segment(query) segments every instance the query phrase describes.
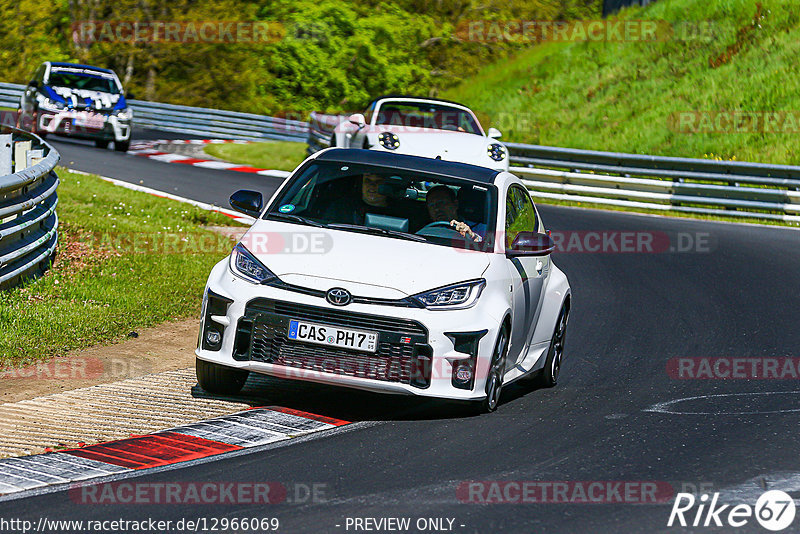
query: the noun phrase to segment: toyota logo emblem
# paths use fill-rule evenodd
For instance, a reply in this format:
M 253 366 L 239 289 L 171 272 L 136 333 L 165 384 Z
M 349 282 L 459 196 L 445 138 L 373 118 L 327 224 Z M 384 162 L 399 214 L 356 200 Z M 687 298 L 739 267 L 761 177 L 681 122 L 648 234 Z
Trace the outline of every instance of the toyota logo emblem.
M 338 306 L 344 306 L 350 303 L 352 298 L 350 292 L 345 289 L 341 288 L 332 288 L 327 292 L 326 297 L 327 301 L 333 305 Z

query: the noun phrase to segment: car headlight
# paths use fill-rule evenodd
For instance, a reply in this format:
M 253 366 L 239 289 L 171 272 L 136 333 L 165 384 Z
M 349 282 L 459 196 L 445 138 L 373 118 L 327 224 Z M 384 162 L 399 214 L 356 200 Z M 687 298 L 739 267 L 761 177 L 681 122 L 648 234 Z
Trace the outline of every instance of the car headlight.
M 230 270 L 235 274 L 249 281 L 260 284 L 265 284 L 278 278 L 239 242 L 234 248 L 230 256 Z
M 495 161 L 501 161 L 505 158 L 507 154 L 506 150 L 504 146 L 498 143 L 493 143 L 487 147 L 488 156 Z
M 426 292 L 415 295 L 412 298 L 416 300 L 427 308 L 434 309 L 462 309 L 472 307 L 476 303 L 482 292 L 486 284 L 485 279 L 480 279 L 434 289 Z
M 389 150 L 395 150 L 400 147 L 399 137 L 395 134 L 391 132 L 382 132 L 378 137 L 378 141 L 380 145 Z
M 118 110 L 115 114 L 119 120 L 128 120 L 132 119 L 133 115 L 133 111 L 129 108 L 123 108 L 125 109 Z
M 57 111 L 61 110 L 65 108 L 65 104 L 63 102 L 59 102 L 46 97 L 42 97 L 39 99 L 39 107 L 43 109 L 53 111 Z

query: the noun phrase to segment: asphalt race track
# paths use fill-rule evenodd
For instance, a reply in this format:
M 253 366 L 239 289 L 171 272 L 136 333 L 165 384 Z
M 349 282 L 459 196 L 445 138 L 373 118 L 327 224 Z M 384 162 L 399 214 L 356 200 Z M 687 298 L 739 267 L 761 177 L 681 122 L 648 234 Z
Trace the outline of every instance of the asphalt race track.
M 55 147 L 61 155 L 60 164 L 66 167 L 117 179 L 210 204 L 229 207 L 228 198 L 234 190 L 246 188 L 258 188 L 268 198 L 277 188 L 283 180 L 262 176 L 255 178 L 239 172 L 225 172 L 223 181 L 218 170 L 175 164 L 170 165 L 129 154 L 118 153 L 111 149 L 102 150 L 94 148 L 93 142 L 51 136 L 46 140 Z M 135 140 L 176 139 L 190 139 L 195 137 L 189 135 L 179 135 L 166 132 L 143 130 L 137 130 Z
M 521 382 L 506 388 L 497 413 L 477 417 L 466 414 L 460 407 L 401 397 L 386 397 L 340 389 L 268 380 L 258 404 L 284 406 L 357 422 L 342 430 L 244 454 L 142 474 L 130 482 L 278 482 L 289 488 L 317 485 L 325 493 L 316 502 L 246 505 L 93 505 L 76 503 L 66 490 L 0 502 L 0 511 L 5 517 L 76 519 L 280 518 L 279 532 L 356 532 L 348 518 L 393 517 L 454 519 L 452 532 L 698 532 L 718 529 L 666 527 L 675 493 L 660 502 L 591 503 L 567 502 L 482 504 L 465 501 L 462 483 L 487 481 L 592 482 L 651 483 L 675 492 L 695 488 L 755 499 L 767 488 L 781 489 L 800 499 L 800 462 L 797 455 L 800 402 L 797 375 L 776 379 L 676 378 L 674 358 L 800 358 L 800 234 L 797 230 L 656 217 L 541 205 L 540 212 L 550 230 L 557 232 L 599 232 L 607 237 L 616 232 L 651 232 L 688 251 L 631 252 L 560 252 L 553 257 L 569 277 L 574 297 L 560 382 L 555 389 L 537 390 Z M 52 139 L 65 165 L 223 206 L 236 188 L 273 191 L 278 180 L 239 173 L 172 165 L 94 148 L 84 143 Z M 743 531 L 764 531 L 752 517 Z

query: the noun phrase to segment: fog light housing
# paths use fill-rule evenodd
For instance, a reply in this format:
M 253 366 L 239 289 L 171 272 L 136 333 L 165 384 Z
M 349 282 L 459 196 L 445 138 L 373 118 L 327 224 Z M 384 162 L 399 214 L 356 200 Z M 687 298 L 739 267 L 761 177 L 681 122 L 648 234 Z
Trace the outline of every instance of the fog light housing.
M 206 332 L 206 341 L 209 345 L 214 346 L 218 345 L 221 340 L 221 336 L 219 332 L 211 329 Z
M 212 319 L 215 316 L 219 317 L 226 316 L 228 307 L 233 301 L 208 289 L 204 299 L 203 316 L 200 338 L 200 345 L 203 350 L 217 351 L 221 350 L 224 327 Z
M 451 381 L 452 386 L 458 389 L 469 390 L 473 389 L 475 381 L 475 370 L 477 367 L 477 361 L 479 342 L 488 332 L 488 329 L 479 331 L 465 332 L 445 332 L 445 336 L 453 342 L 454 351 L 469 355 L 469 358 L 457 360 L 453 362 Z
M 454 374 L 454 378 L 457 382 L 466 383 L 470 382 L 473 377 L 473 370 L 469 364 L 460 364 L 456 369 Z

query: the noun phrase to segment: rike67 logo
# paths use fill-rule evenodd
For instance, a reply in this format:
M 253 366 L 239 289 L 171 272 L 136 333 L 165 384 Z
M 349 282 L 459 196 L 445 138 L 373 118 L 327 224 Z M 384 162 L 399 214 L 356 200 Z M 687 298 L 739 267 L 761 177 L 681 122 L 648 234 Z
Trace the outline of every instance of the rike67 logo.
M 781 531 L 790 526 L 795 518 L 796 506 L 792 497 L 783 491 L 777 490 L 770 490 L 761 495 L 756 502 L 754 507 L 748 504 L 718 504 L 719 493 L 714 493 L 710 501 L 708 494 L 702 494 L 698 499 L 691 493 L 678 493 L 671 511 L 667 526 L 716 527 L 728 526 L 737 528 L 747 525 L 753 517 L 762 527 L 771 531 Z

